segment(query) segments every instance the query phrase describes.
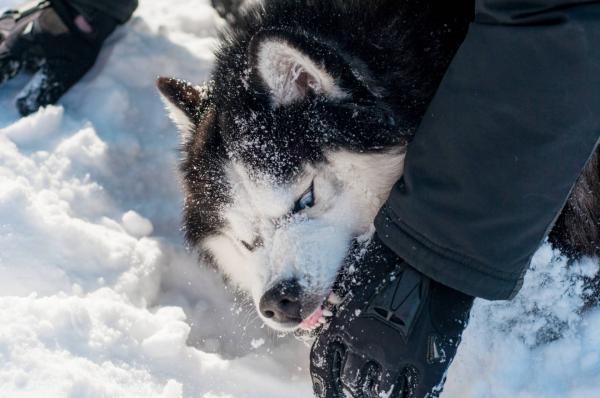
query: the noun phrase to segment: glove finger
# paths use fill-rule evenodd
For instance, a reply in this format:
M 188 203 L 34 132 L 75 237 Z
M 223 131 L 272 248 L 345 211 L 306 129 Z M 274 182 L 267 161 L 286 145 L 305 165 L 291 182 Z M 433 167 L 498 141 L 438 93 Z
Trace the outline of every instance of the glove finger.
M 339 342 L 329 343 L 325 343 L 318 339 L 313 345 L 311 352 L 311 374 L 315 396 L 322 398 L 345 398 L 341 381 L 341 371 L 346 352 L 344 345 Z
M 405 367 L 398 376 L 397 372 L 393 374 L 386 371 L 382 372 L 379 382 L 376 388 L 377 394 L 376 396 L 385 396 L 391 398 L 421 398 L 417 394 L 417 388 L 419 384 L 419 373 L 414 367 Z
M 351 352 L 347 352 L 343 365 L 341 380 L 344 387 L 352 393 L 354 397 L 372 397 L 376 396 L 376 387 L 380 378 L 381 368 L 376 362 L 368 360 L 362 356 Z
M 377 386 L 381 377 L 381 367 L 374 362 L 367 362 L 360 371 L 358 389 L 360 396 L 367 397 L 378 397 L 382 396 L 377 392 Z

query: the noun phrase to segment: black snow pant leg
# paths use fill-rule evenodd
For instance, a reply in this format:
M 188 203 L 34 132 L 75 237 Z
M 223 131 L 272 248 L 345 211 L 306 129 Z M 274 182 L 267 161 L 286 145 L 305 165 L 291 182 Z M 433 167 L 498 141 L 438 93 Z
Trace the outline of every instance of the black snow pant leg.
M 434 280 L 471 295 L 488 299 L 509 299 L 518 292 L 532 256 L 547 234 L 565 203 L 578 176 L 597 145 L 600 135 L 600 2 L 576 0 L 478 0 L 476 8 L 476 18 L 440 86 L 408 151 L 403 178 L 395 185 L 388 200 L 376 218 L 376 228 L 381 239 L 411 265 Z

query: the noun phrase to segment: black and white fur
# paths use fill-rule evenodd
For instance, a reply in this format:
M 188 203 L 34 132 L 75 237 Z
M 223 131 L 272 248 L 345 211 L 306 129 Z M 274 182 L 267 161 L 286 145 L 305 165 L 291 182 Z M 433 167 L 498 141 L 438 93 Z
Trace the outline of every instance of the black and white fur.
M 158 85 L 172 116 L 182 133 L 183 158 L 181 168 L 185 193 L 184 225 L 187 241 L 201 252 L 204 260 L 214 264 L 229 280 L 252 296 L 265 322 L 274 329 L 292 331 L 317 310 L 328 294 L 353 239 L 372 233 L 373 218 L 402 172 L 404 153 L 448 65 L 464 37 L 473 11 L 472 0 L 449 1 L 395 0 L 272 0 L 251 8 L 221 40 L 211 81 L 201 88 L 175 79 L 160 78 Z M 285 288 L 278 292 L 298 305 L 298 317 L 269 317 L 262 307 L 266 296 L 287 283 L 294 285 L 292 298 Z M 597 190 L 598 170 L 590 174 Z M 586 245 L 584 250 L 597 253 L 597 246 Z M 597 201 L 590 206 L 597 210 Z M 590 227 L 597 234 L 597 225 Z

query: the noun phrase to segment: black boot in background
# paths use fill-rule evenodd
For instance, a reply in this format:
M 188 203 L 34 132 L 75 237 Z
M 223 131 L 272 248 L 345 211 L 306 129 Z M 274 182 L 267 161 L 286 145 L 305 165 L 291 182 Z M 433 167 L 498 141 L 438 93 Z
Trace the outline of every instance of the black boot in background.
M 56 103 L 60 97 L 86 74 L 94 64 L 104 41 L 114 30 L 118 24 L 117 20 L 94 9 L 83 10 L 72 8 L 68 3 L 61 1 L 52 1 L 51 6 L 37 13 L 36 17 L 25 26 L 0 45 L 0 84 L 12 78 L 22 70 L 32 71 L 35 75 L 19 95 L 16 104 L 19 111 L 23 116 L 33 113 L 41 107 Z
M 0 16 L 0 85 L 16 76 L 21 70 L 25 69 L 36 70 L 42 58 L 41 52 L 41 48 L 36 48 L 30 40 L 31 36 L 29 33 L 33 25 L 32 21 L 36 20 L 41 14 L 45 10 L 49 7 L 49 2 L 27 3 L 18 8 L 8 10 Z

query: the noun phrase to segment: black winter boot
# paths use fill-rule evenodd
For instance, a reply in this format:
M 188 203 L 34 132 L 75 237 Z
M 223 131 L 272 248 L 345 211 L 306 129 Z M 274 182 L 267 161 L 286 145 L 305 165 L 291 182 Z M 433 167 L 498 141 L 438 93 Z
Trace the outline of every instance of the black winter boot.
M 316 396 L 331 398 L 352 397 L 429 398 L 438 397 L 443 387 L 446 373 L 456 353 L 463 331 L 467 324 L 474 298 L 435 282 L 413 269 L 388 248 L 375 236 L 354 266 L 355 271 L 346 274 L 336 289 L 344 298 L 330 324 L 323 328 L 311 350 L 311 372 Z
M 28 3 L 19 8 L 9 10 L 0 15 L 0 85 L 13 78 L 23 69 L 28 65 L 33 69 L 37 69 L 37 65 L 41 60 L 41 49 L 35 48 L 30 40 L 32 36 L 26 33 L 32 29 L 32 22 L 39 18 L 42 12 L 49 8 L 49 2 L 39 2 L 37 3 Z
M 66 2 L 54 0 L 49 7 L 44 7 L 35 12 L 27 23 L 17 27 L 0 44 L 0 84 L 14 77 L 22 70 L 30 71 L 35 75 L 17 98 L 17 108 L 22 115 L 27 115 L 36 111 L 41 107 L 55 102 L 90 70 L 94 64 L 104 41 L 117 25 L 117 20 L 91 9 L 84 18 L 80 12 L 69 6 Z

